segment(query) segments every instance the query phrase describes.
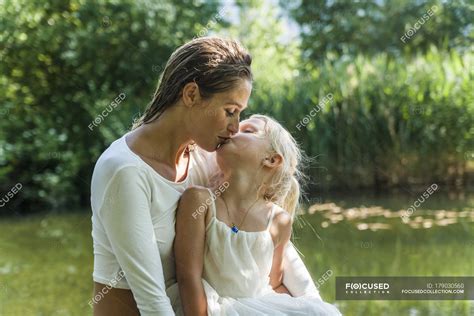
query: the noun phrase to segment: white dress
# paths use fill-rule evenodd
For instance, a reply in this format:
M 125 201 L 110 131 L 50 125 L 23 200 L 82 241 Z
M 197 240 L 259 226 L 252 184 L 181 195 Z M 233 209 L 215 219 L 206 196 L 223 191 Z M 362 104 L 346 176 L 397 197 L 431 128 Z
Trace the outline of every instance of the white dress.
M 211 218 L 206 228 L 206 244 L 204 257 L 203 278 L 202 282 L 206 294 L 208 315 L 216 316 L 253 315 L 341 315 L 335 306 L 324 302 L 318 297 L 295 297 L 285 294 L 275 293 L 269 283 L 269 276 L 272 264 L 274 247 L 273 241 L 269 230 L 275 211 L 275 207 L 273 207 L 267 227 L 264 231 L 254 232 L 239 231 L 238 233 L 233 233 L 230 227 L 216 217 L 215 203 L 210 204 Z M 169 296 L 176 315 L 183 315 L 177 283 L 167 290 Z

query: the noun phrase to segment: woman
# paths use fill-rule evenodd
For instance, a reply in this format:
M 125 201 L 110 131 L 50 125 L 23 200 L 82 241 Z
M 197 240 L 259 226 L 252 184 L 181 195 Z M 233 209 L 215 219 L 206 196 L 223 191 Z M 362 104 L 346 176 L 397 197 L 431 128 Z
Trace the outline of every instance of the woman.
M 215 159 L 212 153 L 238 131 L 240 114 L 246 108 L 252 87 L 251 56 L 235 41 L 216 38 L 198 38 L 178 48 L 171 56 L 167 63 L 152 101 L 144 114 L 134 125 L 133 130 L 114 142 L 100 157 L 94 169 L 91 187 L 91 196 L 94 249 L 94 296 L 93 303 L 95 315 L 174 315 L 169 299 L 164 289 L 176 282 L 172 249 L 175 232 L 175 214 L 178 200 L 186 188 L 194 184 L 207 186 L 210 172 L 214 169 Z M 293 295 L 318 294 L 301 260 L 291 247 L 287 260 L 284 283 Z

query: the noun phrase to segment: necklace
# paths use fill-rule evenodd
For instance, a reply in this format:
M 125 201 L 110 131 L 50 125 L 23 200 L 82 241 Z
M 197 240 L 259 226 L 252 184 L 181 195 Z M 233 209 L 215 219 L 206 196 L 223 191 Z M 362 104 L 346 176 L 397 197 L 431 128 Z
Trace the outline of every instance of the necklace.
M 224 202 L 227 212 L 228 216 L 232 223 L 231 231 L 236 234 L 238 233 L 239 229 L 238 227 L 241 227 L 249 211 L 258 201 L 258 199 L 247 209 L 245 214 L 242 220 L 239 225 L 240 226 L 236 226 L 234 222 L 232 220 L 230 216 L 228 206 L 222 194 L 221 197 Z
M 194 151 L 196 147 L 196 143 L 195 142 L 191 142 L 193 143 L 188 144 L 185 149 L 185 152 L 188 153 L 192 152 Z

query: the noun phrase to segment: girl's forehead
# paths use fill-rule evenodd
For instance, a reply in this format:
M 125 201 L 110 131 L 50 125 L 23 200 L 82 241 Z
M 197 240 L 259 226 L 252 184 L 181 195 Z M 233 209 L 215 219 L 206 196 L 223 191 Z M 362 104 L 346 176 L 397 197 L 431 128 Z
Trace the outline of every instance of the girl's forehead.
M 251 118 L 244 120 L 240 123 L 241 125 L 242 126 L 247 125 L 251 125 L 255 127 L 259 130 L 263 130 L 265 127 L 265 123 L 262 119 L 256 118 Z

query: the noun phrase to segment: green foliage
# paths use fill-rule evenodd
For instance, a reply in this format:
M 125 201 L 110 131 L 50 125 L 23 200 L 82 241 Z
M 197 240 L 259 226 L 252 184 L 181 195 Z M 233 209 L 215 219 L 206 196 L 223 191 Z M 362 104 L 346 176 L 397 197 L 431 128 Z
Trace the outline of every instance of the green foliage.
M 0 210 L 10 213 L 22 204 L 23 208 L 79 203 L 88 204 L 90 178 L 95 160 L 107 145 L 130 127 L 132 117 L 148 103 L 164 64 L 173 50 L 200 32 L 217 11 L 217 4 L 207 4 L 188 1 L 176 5 L 173 1 L 86 1 L 76 0 L 52 1 L 4 1 L 0 7 L 0 97 L 1 113 L 0 128 L 0 192 L 8 192 L 13 185 L 19 182 L 23 184 L 22 193 Z M 103 119 L 102 123 L 90 130 L 88 126 L 121 92 L 126 95 L 125 100 Z
M 461 0 L 447 2 L 325 1 L 290 3 L 282 9 L 269 2 L 253 1 L 239 2 L 233 11 L 216 20 L 220 7 L 218 2 L 188 1 L 93 1 L 79 0 L 47 1 L 5 0 L 0 7 L 0 188 L 2 196 L 18 183 L 22 184 L 21 192 L 0 209 L 0 213 L 13 213 L 20 209 L 29 210 L 66 205 L 89 205 L 89 185 L 94 163 L 106 146 L 128 130 L 132 121 L 148 103 L 167 58 L 176 47 L 196 36 L 212 33 L 238 38 L 253 55 L 254 87 L 248 113 L 267 113 L 279 119 L 295 136 L 309 155 L 318 158 L 308 171 L 313 182 L 325 188 L 371 186 L 378 188 L 435 181 L 462 185 L 467 179 L 466 163 L 474 153 L 474 117 L 472 31 L 472 6 Z M 439 5 L 439 10 L 404 46 L 399 37 L 432 5 Z M 286 36 L 286 20 L 290 13 L 302 27 L 302 38 Z M 334 97 L 303 126 L 296 127 L 328 93 Z M 126 98 L 115 107 L 111 104 L 121 94 Z M 111 112 L 104 118 L 98 116 L 107 108 Z
M 452 49 L 452 48 L 471 49 L 474 38 L 474 29 L 472 25 L 474 18 L 474 8 L 471 1 L 460 0 L 448 1 L 435 0 L 419 1 L 393 1 L 383 0 L 379 1 L 367 0 L 358 1 L 344 0 L 295 0 L 291 1 L 280 1 L 291 13 L 302 29 L 303 49 L 305 56 L 313 60 L 324 60 L 329 52 L 338 56 L 344 55 L 373 54 L 382 52 L 398 55 L 404 52 L 408 53 L 425 52 L 433 45 L 439 48 Z M 414 27 L 418 20 L 421 25 L 415 35 L 404 41 L 400 39 L 410 28 Z
M 286 92 L 280 100 L 269 100 L 264 91 L 256 90 L 252 111 L 269 113 L 284 122 L 310 155 L 318 158 L 311 175 L 319 183 L 324 182 L 326 188 L 370 186 L 377 188 L 395 185 L 420 184 L 435 181 L 461 184 L 465 175 L 467 155 L 474 147 L 474 93 L 471 80 L 474 76 L 474 54 L 461 55 L 455 52 L 447 53 L 433 48 L 427 54 L 419 54 L 413 58 L 392 58 L 385 54 L 379 54 L 372 57 L 358 56 L 353 60 L 340 59 L 334 62 L 328 61 L 308 68 L 306 76 L 297 75 L 280 89 Z M 332 101 L 320 103 L 329 93 L 333 96 Z M 281 107 L 275 108 L 274 103 L 282 103 Z
M 337 40 L 337 32 L 331 33 L 333 37 L 314 38 L 311 42 L 303 33 L 302 42 L 280 40 L 284 26 L 280 16 L 285 13 L 260 2 L 240 4 L 239 23 L 230 28 L 230 34 L 239 38 L 251 51 L 254 61 L 255 81 L 248 113 L 265 113 L 275 117 L 287 127 L 301 144 L 308 155 L 315 158 L 308 170 L 312 183 L 325 189 L 371 187 L 377 190 L 393 186 L 403 186 L 430 183 L 435 181 L 452 185 L 465 185 L 467 180 L 467 164 L 470 159 L 468 154 L 474 150 L 474 93 L 472 89 L 474 58 L 473 52 L 441 49 L 433 45 L 425 49 L 414 50 L 411 54 L 394 54 L 389 48 L 387 52 L 378 52 L 388 47 L 377 47 L 387 34 L 377 34 L 382 37 L 370 39 L 372 50 L 353 55 L 347 54 L 340 56 L 331 49 L 316 58 L 304 50 L 309 44 L 316 53 L 316 46 L 327 40 L 335 44 L 359 46 L 358 37 L 347 38 L 347 42 Z M 293 8 L 300 15 L 309 15 L 313 4 L 303 0 L 298 8 Z M 328 17 L 351 19 L 348 14 L 328 13 Z M 317 106 L 330 93 L 334 98 L 323 105 Z M 392 32 L 391 37 L 398 34 L 395 27 L 379 31 Z M 463 3 L 453 2 L 450 6 L 467 7 Z M 329 7 L 338 6 L 342 1 L 333 1 Z M 398 6 L 416 6 L 411 1 Z M 360 4 L 351 2 L 344 5 L 356 7 Z M 357 26 L 347 22 L 351 29 L 358 30 Z M 427 4 L 417 6 L 422 12 Z M 388 1 L 387 6 L 398 5 Z M 464 16 L 470 12 L 460 12 Z M 463 19 L 460 24 L 467 25 Z M 443 16 L 439 19 L 449 19 Z

